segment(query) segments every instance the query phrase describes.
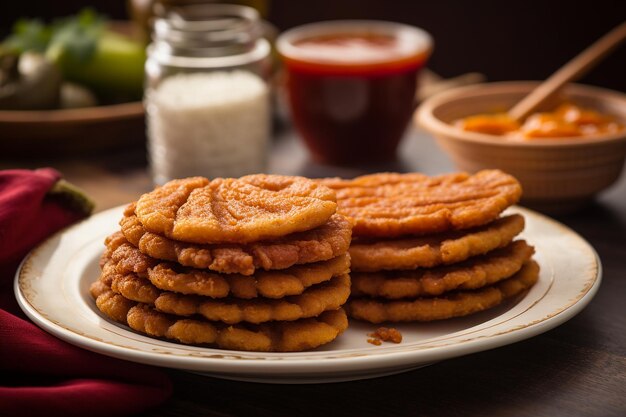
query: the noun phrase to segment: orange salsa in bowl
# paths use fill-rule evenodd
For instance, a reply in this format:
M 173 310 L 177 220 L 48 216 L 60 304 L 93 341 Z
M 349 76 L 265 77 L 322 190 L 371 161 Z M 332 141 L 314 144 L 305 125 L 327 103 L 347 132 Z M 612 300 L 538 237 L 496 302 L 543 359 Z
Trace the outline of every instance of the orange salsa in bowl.
M 465 130 L 493 135 L 502 136 L 513 139 L 523 139 L 528 140 L 544 138 L 561 138 L 584 137 L 606 135 L 621 132 L 625 127 L 622 123 L 618 122 L 616 118 L 591 109 L 578 106 L 569 102 L 562 104 L 553 111 L 531 114 L 522 124 L 511 118 L 506 113 L 482 114 L 471 116 L 459 120 L 454 124 Z

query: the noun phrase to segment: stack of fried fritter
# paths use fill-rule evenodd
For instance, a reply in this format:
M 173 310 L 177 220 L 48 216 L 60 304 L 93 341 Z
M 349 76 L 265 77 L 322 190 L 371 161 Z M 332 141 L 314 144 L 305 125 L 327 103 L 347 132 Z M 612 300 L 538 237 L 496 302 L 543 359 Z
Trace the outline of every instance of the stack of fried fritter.
M 337 192 L 338 211 L 350 218 L 354 224 L 350 254 L 352 258 L 352 295 L 346 309 L 351 317 L 372 322 L 430 321 L 466 315 L 491 308 L 531 287 L 538 278 L 539 267 L 531 258 L 535 250 L 523 240 L 513 240 L 524 229 L 524 218 L 518 214 L 501 216 L 501 212 L 518 201 L 521 195 L 521 187 L 513 177 L 497 170 L 488 170 L 471 175 L 460 173 L 429 177 L 419 174 L 374 174 L 350 180 L 330 179 L 319 181 Z
M 199 177 L 172 181 L 146 194 L 127 208 L 120 223 L 122 230 L 107 238 L 100 279 L 92 285 L 91 292 L 99 309 L 108 316 L 140 332 L 189 344 L 207 344 L 227 349 L 263 351 L 299 351 L 313 348 L 331 341 L 347 328 L 347 318 L 342 306 L 349 297 L 350 286 L 348 249 L 351 237 L 351 223 L 336 211 L 335 192 L 306 178 L 268 175 L 253 175 L 236 179 L 209 179 Z

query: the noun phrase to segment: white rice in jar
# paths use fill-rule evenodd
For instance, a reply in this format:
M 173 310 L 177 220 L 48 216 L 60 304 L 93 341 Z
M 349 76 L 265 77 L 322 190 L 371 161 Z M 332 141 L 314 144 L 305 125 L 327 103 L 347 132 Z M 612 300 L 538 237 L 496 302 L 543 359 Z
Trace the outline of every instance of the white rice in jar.
M 154 179 L 157 184 L 162 184 L 172 179 L 199 175 L 209 177 L 235 177 L 265 171 L 271 119 L 268 87 L 260 77 L 250 72 L 237 70 L 200 73 L 178 74 L 168 77 L 159 85 L 147 93 L 146 100 L 150 160 Z

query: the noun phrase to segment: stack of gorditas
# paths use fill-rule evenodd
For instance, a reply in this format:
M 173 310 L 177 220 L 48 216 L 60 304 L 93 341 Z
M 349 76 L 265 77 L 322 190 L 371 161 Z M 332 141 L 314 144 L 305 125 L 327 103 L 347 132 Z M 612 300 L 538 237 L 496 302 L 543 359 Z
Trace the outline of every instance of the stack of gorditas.
M 354 227 L 350 252 L 352 260 L 352 295 L 346 308 L 350 317 L 375 323 L 386 322 L 431 321 L 468 315 L 491 308 L 525 291 L 538 280 L 539 266 L 531 258 L 535 249 L 523 240 L 514 240 L 524 227 L 524 218 L 519 214 L 501 215 L 505 209 L 518 201 L 521 195 L 521 187 L 513 177 L 497 170 L 487 170 L 471 175 L 460 173 L 431 177 L 419 174 L 397 174 L 387 173 L 364 176 L 352 180 L 328 179 L 319 181 L 335 190 L 340 212 L 352 220 Z
M 238 179 L 209 179 L 198 177 L 172 181 L 146 194 L 127 208 L 120 223 L 122 229 L 105 239 L 106 248 L 101 261 L 102 272 L 99 280 L 92 285 L 91 292 L 99 309 L 109 317 L 147 335 L 174 340 L 182 343 L 208 345 L 227 349 L 257 351 L 300 351 L 313 348 L 332 341 L 348 327 L 347 318 L 342 306 L 349 298 L 350 286 L 348 249 L 351 237 L 351 223 L 336 211 L 335 192 L 306 178 L 269 175 L 252 175 Z

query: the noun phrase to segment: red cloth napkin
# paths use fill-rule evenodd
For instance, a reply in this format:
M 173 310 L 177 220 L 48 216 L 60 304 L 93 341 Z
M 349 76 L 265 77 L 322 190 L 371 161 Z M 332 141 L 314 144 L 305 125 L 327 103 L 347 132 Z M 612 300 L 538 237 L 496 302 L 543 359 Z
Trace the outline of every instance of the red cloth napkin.
M 171 384 L 167 376 L 157 369 L 96 354 L 73 346 L 53 337 L 27 320 L 18 307 L 13 294 L 13 280 L 18 263 L 33 246 L 51 234 L 85 216 L 85 212 L 70 208 L 61 196 L 48 193 L 60 178 L 60 173 L 51 169 L 41 169 L 36 171 L 18 170 L 0 171 L 0 416 L 109 416 L 128 415 L 146 410 L 165 401 L 171 393 Z

